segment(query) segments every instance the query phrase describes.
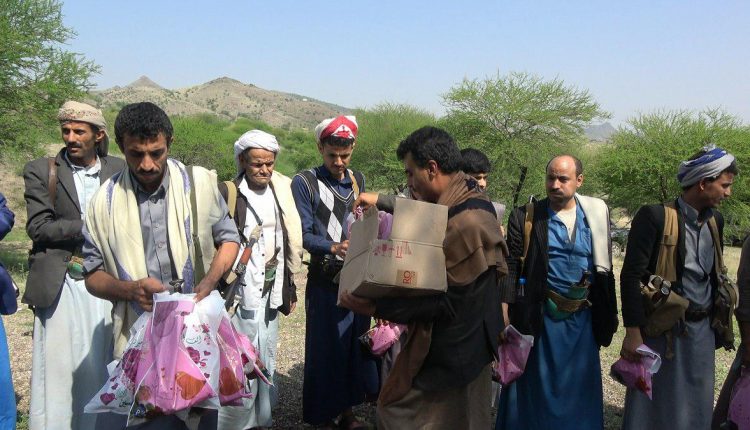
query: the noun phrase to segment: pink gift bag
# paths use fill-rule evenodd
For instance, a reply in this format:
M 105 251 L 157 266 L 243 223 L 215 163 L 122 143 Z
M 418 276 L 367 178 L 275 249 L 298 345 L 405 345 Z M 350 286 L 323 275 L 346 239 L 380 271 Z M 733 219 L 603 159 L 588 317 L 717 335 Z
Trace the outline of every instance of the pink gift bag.
M 390 322 L 387 324 L 378 324 L 363 335 L 364 339 L 363 340 L 374 355 L 381 356 L 387 352 L 399 339 L 402 333 L 406 332 L 407 326 L 405 325 Z
M 624 358 L 621 358 L 611 366 L 610 376 L 614 379 L 627 387 L 636 389 L 642 392 L 652 399 L 652 378 L 653 374 L 657 373 L 660 367 L 661 361 L 660 355 L 644 344 L 635 349 L 641 357 L 639 361 L 631 361 Z
M 505 341 L 498 346 L 498 359 L 493 368 L 494 377 L 503 385 L 508 385 L 520 377 L 524 372 L 530 351 L 533 346 L 534 340 L 533 336 L 521 334 L 514 326 L 510 325 L 504 329 Z
M 216 395 L 208 381 L 208 377 L 199 366 L 201 352 L 207 352 L 199 347 L 188 350 L 183 341 L 183 334 L 186 329 L 184 318 L 193 311 L 195 304 L 191 298 L 175 300 L 155 301 L 152 318 L 151 331 L 145 334 L 153 352 L 153 362 L 146 371 L 136 392 L 135 401 L 131 410 L 131 416 L 135 418 L 150 418 L 160 415 L 169 415 L 189 408 Z M 197 364 L 194 356 L 197 352 L 199 356 Z M 210 339 L 206 339 L 205 343 L 210 345 Z
M 733 386 L 728 414 L 728 420 L 736 424 L 739 430 L 746 430 L 750 429 L 750 374 L 747 370 L 743 368 L 740 376 Z

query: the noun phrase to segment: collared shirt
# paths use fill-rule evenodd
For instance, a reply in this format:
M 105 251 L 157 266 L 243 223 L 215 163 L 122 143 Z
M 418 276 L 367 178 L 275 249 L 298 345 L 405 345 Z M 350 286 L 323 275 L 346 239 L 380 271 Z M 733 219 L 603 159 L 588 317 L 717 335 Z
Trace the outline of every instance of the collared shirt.
M 315 216 L 318 205 L 321 204 L 320 195 L 310 195 L 310 191 L 301 177 L 295 176 L 292 181 L 292 193 L 300 216 L 303 236 L 303 248 L 312 254 L 324 255 L 329 254 L 333 242 L 326 238 L 327 226 Z M 334 179 L 324 164 L 315 168 L 319 177 L 323 178 L 340 196 L 347 196 L 352 192 L 353 186 L 351 178 L 347 173 L 342 180 Z M 365 192 L 364 184 L 359 184 L 360 192 Z M 344 219 L 339 219 L 340 225 L 344 225 Z
M 136 186 L 136 197 L 138 204 L 144 250 L 148 275 L 161 281 L 167 287 L 170 281 L 180 278 L 170 256 L 167 226 L 167 203 L 166 198 L 169 186 L 169 170 L 166 169 L 162 181 L 157 189 L 152 193 L 143 190 L 136 180 L 132 178 Z M 227 206 L 223 199 L 219 199 L 223 217 L 212 226 L 212 234 L 215 246 L 227 242 L 239 243 L 240 239 L 234 222 L 229 218 Z M 83 250 L 85 260 L 84 265 L 84 272 L 89 273 L 94 271 L 104 263 L 100 252 L 92 243 L 84 225 L 84 235 L 86 239 Z
M 65 150 L 63 157 L 71 169 L 73 174 L 74 183 L 78 198 L 81 215 L 81 219 L 85 219 L 86 211 L 87 206 L 96 190 L 100 187 L 100 182 L 101 160 L 97 155 L 95 164 L 90 166 L 80 166 L 73 164 Z
M 714 215 L 711 211 L 703 221 L 699 220 L 699 212 L 688 204 L 680 197 L 678 203 L 685 223 L 685 263 L 682 275 L 681 283 L 683 290 L 683 296 L 700 309 L 707 309 L 711 304 L 711 295 L 710 276 L 714 263 L 714 249 L 713 240 L 707 220 Z
M 586 217 L 580 205 L 577 202 L 575 212 L 574 231 L 570 234 L 567 227 L 554 211 L 548 208 L 549 213 L 548 228 L 548 250 L 549 258 L 547 279 L 549 288 L 563 295 L 567 294 L 571 285 L 579 282 L 584 271 L 593 272 L 593 248 L 591 231 L 587 223 Z
M 250 260 L 248 263 L 244 278 L 244 287 L 240 292 L 242 307 L 246 310 L 254 311 L 265 305 L 262 299 L 266 276 L 266 266 L 275 255 L 276 262 L 276 276 L 270 292 L 270 309 L 276 309 L 283 304 L 282 291 L 284 278 L 285 260 L 283 241 L 282 221 L 277 209 L 272 187 L 268 186 L 261 192 L 251 190 L 247 185 L 246 179 L 244 177 L 237 190 L 244 195 L 248 203 L 247 213 L 245 217 L 244 236 L 248 237 L 253 229 L 257 226 L 258 222 L 252 211 L 254 209 L 262 225 L 262 232 L 258 241 L 253 247 Z

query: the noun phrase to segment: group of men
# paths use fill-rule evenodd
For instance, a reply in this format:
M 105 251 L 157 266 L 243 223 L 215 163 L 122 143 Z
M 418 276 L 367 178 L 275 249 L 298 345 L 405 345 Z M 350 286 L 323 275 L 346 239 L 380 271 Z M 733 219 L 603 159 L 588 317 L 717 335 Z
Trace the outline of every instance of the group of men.
M 372 206 L 392 212 L 397 197 L 367 191 L 362 173 L 348 169 L 359 127 L 353 115 L 325 120 L 314 129 L 322 164 L 289 178 L 274 170 L 280 147 L 274 135 L 258 130 L 246 131 L 233 146 L 238 175 L 231 181 L 218 182 L 215 172 L 169 158 L 174 131 L 166 113 L 151 102 L 125 105 L 115 119 L 115 140 L 126 160 L 108 156 L 109 132 L 100 110 L 80 102 L 66 102 L 58 116 L 65 147 L 54 157 L 31 161 L 24 169 L 27 227 L 33 245 L 24 300 L 35 312 L 30 418 L 30 429 L 89 429 L 125 427 L 125 416 L 83 414 L 83 407 L 107 380 L 107 363 L 121 357 L 136 318 L 153 307 L 153 293 L 180 290 L 201 300 L 217 287 L 247 247 L 251 250 L 231 318 L 236 328 L 250 338 L 273 379 L 280 315 L 290 315 L 298 303 L 293 275 L 302 269 L 302 249 L 310 254 L 305 295 L 306 327 L 302 410 L 305 423 L 321 428 L 366 429 L 351 408 L 377 398 L 377 428 L 491 429 L 492 365 L 507 324 L 535 338 L 523 376 L 502 388 L 495 428 L 551 428 L 598 429 L 604 427 L 600 347 L 610 345 L 618 324 L 610 235 L 610 212 L 603 200 L 578 194 L 584 179 L 582 162 L 571 154 L 552 157 L 545 169 L 546 198 L 512 209 L 506 233 L 501 224 L 505 208 L 487 198 L 489 159 L 474 148 L 460 151 L 450 134 L 436 127 L 422 127 L 401 141 L 395 154 L 403 163 L 410 198 L 450 207 L 444 246 L 448 291 L 430 296 L 369 299 L 339 292 L 337 280 L 349 246 L 344 218 L 355 208 Z M 684 192 L 674 201 L 679 227 L 674 291 L 691 302 L 684 322 L 672 328 L 675 336 L 643 337 L 640 330 L 647 322 L 640 286 L 654 271 L 663 240 L 665 213 L 661 204 L 641 208 L 633 220 L 621 277 L 622 313 L 626 332 L 621 354 L 625 359 L 639 361 L 636 349 L 643 343 L 660 353 L 672 352 L 653 381 L 653 401 L 637 390 L 628 389 L 624 423 L 625 428 L 710 428 L 713 404 L 714 334 L 709 320 L 718 282 L 722 218 L 716 207 L 729 195 L 737 167 L 732 155 L 713 147 L 682 163 L 678 177 Z M 200 429 L 270 428 L 278 387 L 252 382 L 253 397 L 240 406 L 202 413 Z M 371 328 L 372 317 L 409 326 L 382 385 L 378 358 L 363 349 L 360 337 Z M 138 427 L 144 429 L 186 428 L 175 416 L 162 416 Z M 741 297 L 738 316 L 745 335 L 750 303 Z M 718 225 L 719 241 L 713 241 L 711 227 Z

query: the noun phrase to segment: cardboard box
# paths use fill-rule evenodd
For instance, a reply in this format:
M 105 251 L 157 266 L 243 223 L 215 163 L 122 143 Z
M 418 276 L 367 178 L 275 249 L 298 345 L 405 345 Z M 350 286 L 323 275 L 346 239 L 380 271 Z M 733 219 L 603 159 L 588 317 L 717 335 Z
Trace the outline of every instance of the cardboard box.
M 362 297 L 373 298 L 432 294 L 447 291 L 447 280 L 443 245 L 448 214 L 448 210 L 446 206 L 399 198 L 395 202 L 393 224 L 390 239 L 384 240 L 377 239 L 379 223 L 377 209 L 371 208 L 366 211 L 362 220 L 352 223 L 349 247 L 339 279 L 339 292 L 348 291 Z

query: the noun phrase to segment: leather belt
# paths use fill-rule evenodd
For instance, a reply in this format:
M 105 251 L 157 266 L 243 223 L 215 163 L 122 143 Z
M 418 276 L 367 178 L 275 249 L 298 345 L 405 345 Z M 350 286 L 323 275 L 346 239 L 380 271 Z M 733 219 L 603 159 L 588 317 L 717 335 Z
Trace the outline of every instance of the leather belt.
M 546 292 L 546 297 L 553 301 L 557 307 L 558 310 L 563 312 L 574 313 L 583 309 L 585 309 L 591 306 L 591 302 L 586 299 L 570 299 L 565 297 L 554 291 L 548 289 Z

